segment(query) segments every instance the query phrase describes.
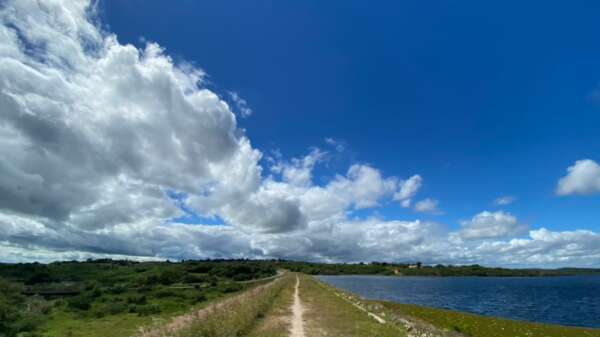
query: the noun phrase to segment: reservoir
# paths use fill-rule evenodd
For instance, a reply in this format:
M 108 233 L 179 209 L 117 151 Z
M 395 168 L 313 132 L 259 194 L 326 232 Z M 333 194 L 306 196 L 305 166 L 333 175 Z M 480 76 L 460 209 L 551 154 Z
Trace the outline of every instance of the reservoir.
M 600 328 L 600 276 L 532 277 L 405 277 L 383 276 L 318 276 L 319 279 L 331 285 L 357 294 L 367 299 L 382 300 L 441 308 L 478 314 L 519 320 L 575 326 L 580 326 Z

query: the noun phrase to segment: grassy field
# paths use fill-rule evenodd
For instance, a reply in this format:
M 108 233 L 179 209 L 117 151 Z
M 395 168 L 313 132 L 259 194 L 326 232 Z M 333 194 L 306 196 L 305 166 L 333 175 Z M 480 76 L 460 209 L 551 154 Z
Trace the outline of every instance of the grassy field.
M 216 300 L 253 288 L 261 283 L 253 281 L 277 274 L 273 264 L 257 261 L 189 261 L 177 263 L 163 262 L 136 263 L 128 261 L 95 260 L 84 262 L 61 262 L 49 264 L 26 264 L 0 265 L 0 337 L 105 337 L 110 330 L 110 337 L 130 337 L 142 326 L 167 321 L 172 317 L 203 307 Z
M 256 327 L 259 322 L 271 309 L 283 290 L 291 287 L 292 279 L 288 274 L 277 279 L 251 289 L 240 294 L 218 302 L 200 310 L 190 312 L 185 315 L 176 318 L 167 325 L 159 325 L 145 330 L 136 336 L 143 337 L 225 337 L 246 336 Z

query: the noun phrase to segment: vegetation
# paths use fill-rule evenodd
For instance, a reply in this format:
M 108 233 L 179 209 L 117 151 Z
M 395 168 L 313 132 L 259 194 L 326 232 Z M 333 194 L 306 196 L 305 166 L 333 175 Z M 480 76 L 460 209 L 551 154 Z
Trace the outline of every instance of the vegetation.
M 341 298 L 385 319 L 387 325 L 393 325 L 402 330 L 406 331 L 408 336 L 465 337 L 600 337 L 600 329 L 572 327 L 550 324 L 544 324 L 498 318 L 440 309 L 408 304 L 401 304 L 384 301 L 364 300 L 353 294 L 325 284 L 319 281 L 318 283 L 322 289 L 326 289 L 330 294 L 336 294 Z
M 283 336 L 289 327 L 284 318 L 288 314 L 291 290 L 288 286 L 289 281 L 278 281 L 282 288 L 272 287 L 236 302 L 230 302 L 228 312 L 216 310 L 211 304 L 214 300 L 230 297 L 248 289 L 264 289 L 259 284 L 266 283 L 282 269 L 309 274 L 367 274 L 390 275 L 471 276 L 540 276 L 600 273 L 594 269 L 566 269 L 552 270 L 488 268 L 476 265 L 468 266 L 424 266 L 420 264 L 383 263 L 329 264 L 276 260 L 253 261 L 249 260 L 217 260 L 170 262 L 143 262 L 100 260 L 90 260 L 83 262 L 59 262 L 48 264 L 0 264 L 0 337 L 104 337 L 109 330 L 114 337 L 131 336 L 142 326 L 162 324 L 185 313 L 211 307 L 210 314 L 203 314 L 204 323 L 192 323 L 189 330 L 181 329 L 176 337 L 237 335 L 243 332 L 250 336 Z M 331 329 L 331 335 L 357 335 L 368 327 L 380 331 L 370 320 L 362 321 L 352 306 L 347 306 L 323 285 L 310 277 L 304 276 L 301 295 L 312 310 L 306 320 Z M 385 309 L 417 316 L 446 329 L 469 333 L 473 336 L 496 336 L 489 333 L 497 322 L 513 333 L 521 331 L 543 331 L 538 335 L 557 336 L 566 328 L 502 320 L 424 308 L 388 304 Z M 352 329 L 345 326 L 352 321 Z M 382 330 L 380 336 L 386 336 L 386 332 Z
M 388 324 L 380 324 L 346 300 L 336 295 L 334 291 L 329 287 L 309 276 L 302 276 L 300 286 L 300 297 L 307 310 L 304 316 L 306 324 L 305 330 L 308 336 L 327 336 L 336 337 L 359 336 L 396 337 L 406 336 L 405 330 L 401 327 Z
M 292 312 L 291 308 L 293 301 L 294 288 L 293 282 L 287 284 L 275 298 L 271 307 L 264 315 L 259 315 L 257 320 L 253 327 L 246 337 L 289 337 L 289 330 L 291 326 L 289 318 L 292 316 Z M 293 275 L 289 278 L 293 280 Z
M 174 319 L 170 324 L 152 327 L 141 332 L 140 337 L 160 337 L 164 336 L 177 337 L 230 337 L 246 335 L 271 308 L 273 303 L 279 296 L 283 289 L 291 289 L 292 278 L 288 275 L 277 280 L 255 288 L 216 304 Z
M 379 262 L 348 264 L 330 264 L 301 262 L 283 261 L 279 265 L 292 271 L 313 275 L 387 275 L 410 276 L 500 276 L 504 277 L 513 276 L 565 276 L 589 274 L 600 274 L 600 269 L 569 268 L 559 269 L 523 269 L 491 268 L 478 265 L 455 266 L 451 265 L 443 265 L 439 264 L 434 266 L 423 265 L 419 262 L 410 264 L 404 263 L 393 263 Z
M 273 264 L 259 261 L 229 260 L 207 261 L 185 261 L 180 263 L 160 262 L 137 263 L 129 261 L 91 260 L 84 262 L 60 262 L 49 264 L 0 264 L 0 337 L 22 337 L 103 336 L 109 327 L 112 336 L 130 336 L 141 325 L 147 324 L 156 318 L 165 319 L 210 301 L 251 287 L 243 281 L 273 276 L 277 273 Z

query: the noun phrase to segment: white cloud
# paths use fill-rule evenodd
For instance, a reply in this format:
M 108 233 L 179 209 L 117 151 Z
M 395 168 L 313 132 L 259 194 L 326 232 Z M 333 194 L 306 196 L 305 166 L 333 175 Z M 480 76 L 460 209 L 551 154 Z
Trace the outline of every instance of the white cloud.
M 88 251 L 95 254 L 129 254 L 137 256 L 162 256 L 166 254 L 215 255 L 229 253 L 260 254 L 246 246 L 258 237 L 272 233 L 288 233 L 322 225 L 327 226 L 345 219 L 349 211 L 380 206 L 379 201 L 396 193 L 397 177 L 385 177 L 373 166 L 354 164 L 345 175 L 337 175 L 323 186 L 313 185 L 313 167 L 327 156 L 317 148 L 302 158 L 289 161 L 277 158 L 271 174 L 265 177 L 260 162 L 262 155 L 237 126 L 236 116 L 219 96 L 203 87 L 204 72 L 187 64 L 175 64 L 157 44 L 149 43 L 142 51 L 131 45 L 120 44 L 115 36 L 101 31 L 90 20 L 91 13 L 87 1 L 8 1 L 2 10 L 0 35 L 4 36 L 0 61 L 0 102 L 4 112 L 0 119 L 0 135 L 3 160 L 0 164 L 0 214 L 7 225 L 1 237 L 13 243 L 57 250 Z M 182 215 L 178 202 L 200 216 L 224 219 L 220 231 L 201 225 L 192 227 L 167 223 Z M 163 234 L 167 243 L 169 236 L 196 237 L 195 244 L 164 246 L 152 237 L 156 232 Z M 224 252 L 212 251 L 204 240 L 218 234 L 232 242 L 219 248 Z M 232 91 L 230 97 L 244 114 L 247 103 Z M 149 244 L 128 244 L 132 233 Z M 177 194 L 180 201 L 171 200 L 172 194 Z
M 504 231 L 506 238 L 484 233 L 477 216 L 461 229 L 468 235 L 489 238 L 452 243 L 456 236 L 440 224 L 418 220 L 358 219 L 354 212 L 381 206 L 394 199 L 409 208 L 423 181 L 418 174 L 405 180 L 385 175 L 375 166 L 355 163 L 347 171 L 315 184 L 314 168 L 328 158 L 328 153 L 315 148 L 303 157 L 286 160 L 280 153 L 267 158 L 268 167 L 261 166 L 262 155 L 238 126 L 235 114 L 220 96 L 204 87 L 204 72 L 188 64 L 177 64 L 156 44 L 148 43 L 144 49 L 119 43 L 117 37 L 94 26 L 96 17 L 87 0 L 12 1 L 5 1 L 0 9 L 0 181 L 0 256 L 8 262 L 102 257 L 148 259 L 162 258 L 275 257 L 333 261 L 415 261 L 450 263 L 563 264 L 593 265 L 600 258 L 598 233 L 586 231 L 554 232 L 545 229 L 531 230 L 529 239 L 510 238 L 517 223 L 505 220 L 495 222 L 496 233 Z M 180 205 L 199 216 L 224 220 L 222 225 L 172 223 L 183 214 Z M 426 199 L 415 204 L 418 211 L 438 212 L 436 200 Z M 341 153 L 339 140 L 325 141 Z M 237 94 L 230 98 L 239 105 L 242 101 Z M 245 102 L 237 108 L 243 116 L 245 107 Z
M 543 266 L 550 267 L 571 266 L 575 265 L 585 267 L 598 266 L 598 260 L 600 256 L 600 234 L 590 231 L 581 230 L 556 232 L 543 228 L 529 231 L 529 238 L 523 239 L 512 239 L 508 241 L 485 241 L 472 249 L 462 258 L 480 261 L 489 261 L 497 265 L 518 266 Z
M 484 211 L 474 216 L 471 220 L 461 222 L 461 229 L 456 233 L 461 238 L 465 240 L 485 239 L 504 238 L 509 238 L 521 235 L 527 232 L 529 226 L 519 223 L 516 217 L 508 213 L 502 211 L 492 212 Z
M 325 143 L 333 147 L 334 147 L 337 152 L 344 152 L 346 147 L 346 143 L 342 140 L 335 139 L 330 137 L 326 138 L 325 139 Z
M 516 199 L 515 197 L 511 196 L 502 196 L 500 197 L 499 197 L 494 200 L 494 204 L 498 206 L 502 206 L 507 205 L 513 203 Z
M 589 159 L 575 161 L 575 164 L 567 169 L 567 175 L 559 180 L 556 190 L 557 195 L 563 196 L 568 195 L 587 195 L 595 193 L 600 193 L 600 165 L 594 161 Z
M 394 195 L 394 200 L 400 201 L 401 206 L 405 208 L 410 207 L 411 203 L 411 198 L 414 197 L 422 185 L 422 177 L 419 175 L 414 175 L 408 179 L 399 182 L 399 189 Z
M 415 209 L 417 212 L 432 213 L 439 214 L 440 212 L 438 208 L 439 202 L 436 200 L 428 198 L 418 201 L 415 205 Z
M 239 95 L 237 92 L 229 91 L 228 93 L 230 98 L 235 104 L 241 116 L 245 118 L 250 116 L 253 112 L 251 108 L 248 105 L 247 101 L 241 97 Z

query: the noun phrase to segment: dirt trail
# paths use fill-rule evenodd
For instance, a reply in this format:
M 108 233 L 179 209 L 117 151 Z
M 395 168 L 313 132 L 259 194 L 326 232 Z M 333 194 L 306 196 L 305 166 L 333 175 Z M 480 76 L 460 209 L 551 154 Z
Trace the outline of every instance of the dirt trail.
M 290 337 L 305 337 L 304 330 L 304 326 L 302 317 L 304 309 L 300 300 L 299 293 L 299 278 L 297 275 L 297 281 L 295 287 L 294 298 L 294 302 L 292 306 L 292 311 L 293 315 L 292 320 L 292 324 Z

